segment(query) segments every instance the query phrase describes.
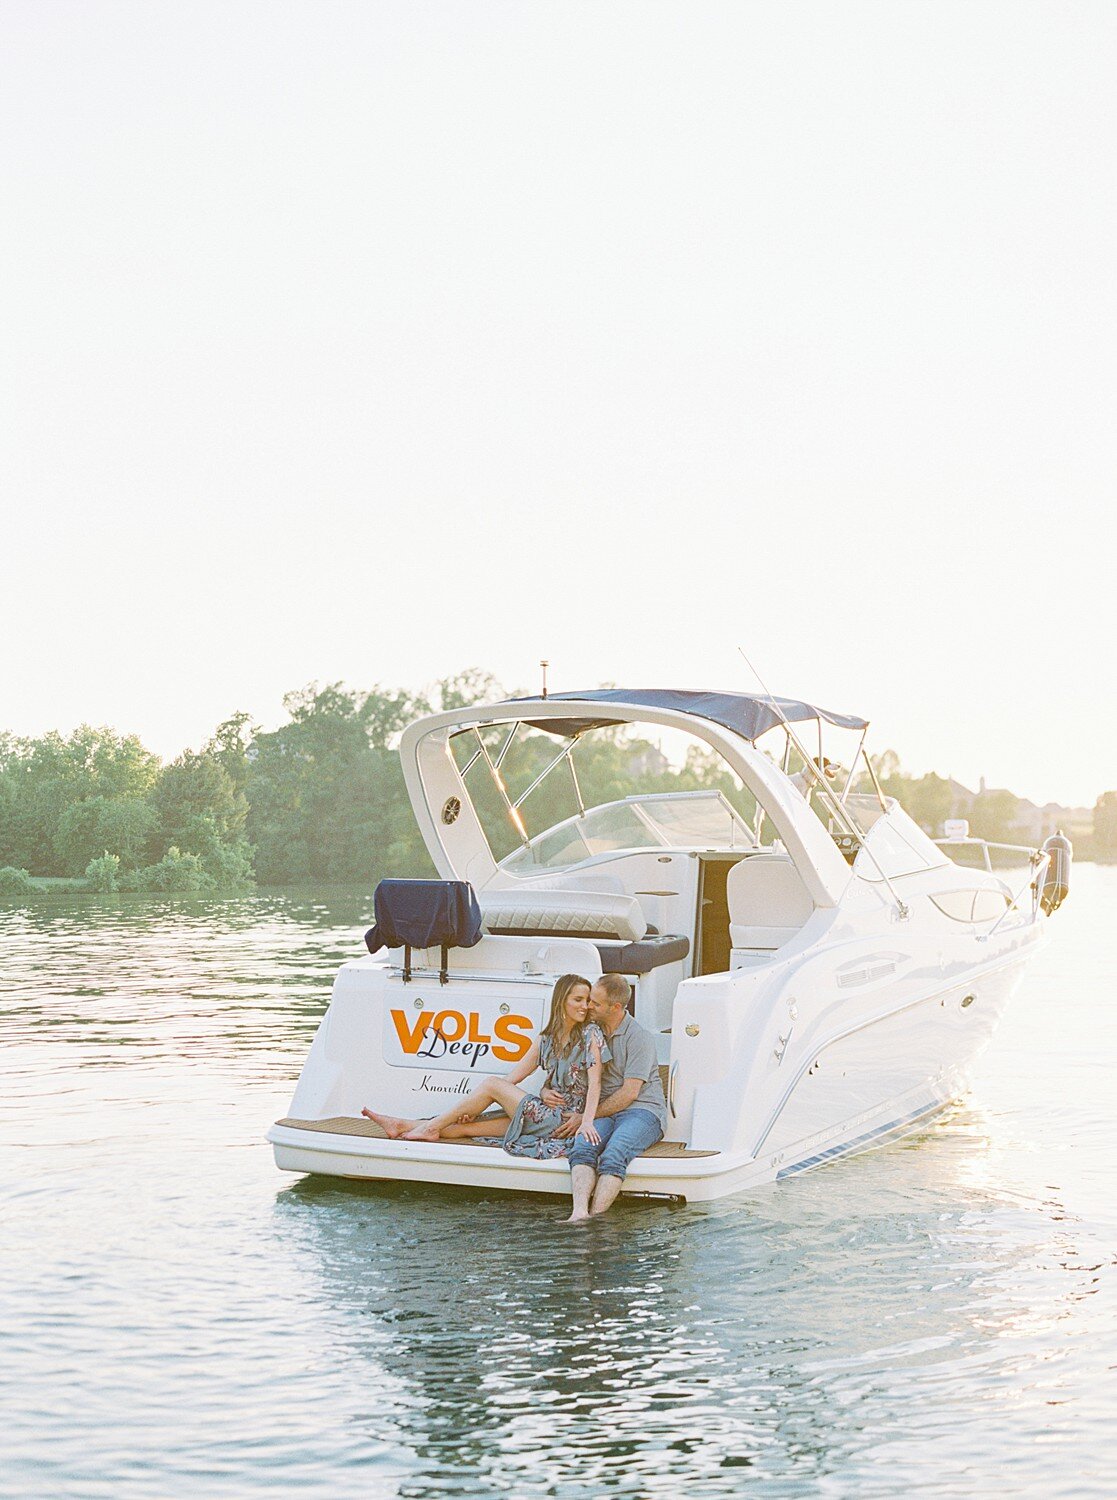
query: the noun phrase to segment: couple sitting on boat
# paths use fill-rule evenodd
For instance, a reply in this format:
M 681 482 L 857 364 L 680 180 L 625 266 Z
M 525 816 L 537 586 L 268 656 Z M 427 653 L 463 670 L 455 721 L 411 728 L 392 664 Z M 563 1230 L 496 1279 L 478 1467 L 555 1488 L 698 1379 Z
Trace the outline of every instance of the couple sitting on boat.
M 450 1110 L 431 1120 L 406 1120 L 365 1109 L 362 1113 L 379 1124 L 391 1138 L 432 1141 L 501 1136 L 503 1148 L 511 1154 L 544 1159 L 566 1157 L 570 1161 L 573 1204 L 569 1222 L 582 1222 L 607 1210 L 617 1196 L 630 1163 L 662 1137 L 668 1120 L 653 1036 L 628 1013 L 632 990 L 625 976 L 607 973 L 594 983 L 570 973 L 556 981 L 548 1023 L 521 1062 L 506 1075 L 490 1077 Z M 541 1066 L 547 1076 L 539 1095 L 528 1094 L 518 1085 Z M 482 1115 L 494 1103 L 503 1112 Z

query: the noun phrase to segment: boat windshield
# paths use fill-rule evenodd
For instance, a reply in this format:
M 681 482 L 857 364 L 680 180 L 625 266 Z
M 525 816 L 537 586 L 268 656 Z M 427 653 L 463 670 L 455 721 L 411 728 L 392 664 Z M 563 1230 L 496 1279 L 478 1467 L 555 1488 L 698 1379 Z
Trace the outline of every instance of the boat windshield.
M 576 864 L 597 854 L 623 849 L 646 848 L 729 851 L 753 847 L 754 841 L 751 829 L 722 793 L 710 791 L 634 796 L 587 810 L 540 834 L 500 862 L 502 868 L 511 872 L 560 868 Z

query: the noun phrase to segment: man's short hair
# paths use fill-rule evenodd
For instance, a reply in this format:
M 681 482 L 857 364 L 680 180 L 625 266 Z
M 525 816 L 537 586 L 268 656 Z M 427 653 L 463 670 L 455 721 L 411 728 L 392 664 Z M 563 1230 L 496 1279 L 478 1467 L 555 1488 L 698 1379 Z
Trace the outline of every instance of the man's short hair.
M 623 975 L 616 973 L 604 973 L 595 983 L 604 993 L 611 1004 L 620 1005 L 627 1009 L 632 997 L 632 988 L 627 978 Z

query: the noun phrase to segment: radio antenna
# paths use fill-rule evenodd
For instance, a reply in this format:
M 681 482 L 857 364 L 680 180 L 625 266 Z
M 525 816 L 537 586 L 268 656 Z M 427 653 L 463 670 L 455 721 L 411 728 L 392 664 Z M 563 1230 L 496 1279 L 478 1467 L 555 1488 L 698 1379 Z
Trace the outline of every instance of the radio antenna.
M 877 859 L 875 853 L 864 841 L 864 837 L 851 821 L 845 809 L 835 796 L 823 775 L 818 780 L 819 789 L 825 802 L 840 820 L 861 842 L 861 847 L 882 878 L 896 904 L 899 917 L 902 921 L 909 916 L 909 909 L 898 893 Z M 738 651 L 761 687 L 770 705 L 776 713 L 790 741 L 801 756 L 806 767 L 811 766 L 811 758 L 792 728 L 786 716 L 742 647 L 738 645 Z
M 539 664 L 542 671 L 542 699 L 546 700 L 548 695 L 547 688 L 547 670 L 550 664 L 548 660 L 541 660 Z
M 805 766 L 810 767 L 812 763 L 810 755 L 795 733 L 782 709 L 742 647 L 738 645 L 738 651 L 760 686 L 769 704 L 775 712 L 789 739 L 804 761 Z M 824 778 L 819 781 L 819 789 L 825 793 L 831 791 Z
M 737 649 L 751 672 L 763 690 L 771 705 L 775 710 L 786 727 L 786 719 L 760 674 L 742 647 L 738 645 Z

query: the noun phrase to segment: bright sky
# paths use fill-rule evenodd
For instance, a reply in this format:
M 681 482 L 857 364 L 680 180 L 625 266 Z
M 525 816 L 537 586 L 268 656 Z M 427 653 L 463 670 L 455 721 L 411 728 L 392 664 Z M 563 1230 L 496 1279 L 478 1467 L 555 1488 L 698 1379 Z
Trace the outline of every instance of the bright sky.
M 591 684 L 753 688 L 736 646 L 743 644 L 773 690 L 873 718 L 876 747 L 895 746 L 908 764 L 1062 801 L 1088 802 L 1117 783 L 1117 703 L 1112 670 L 1117 384 L 1117 9 L 1110 0 L 830 3 L 250 0 L 1 0 L 0 22 L 0 478 L 7 641 L 0 725 L 27 735 L 88 720 L 135 731 L 165 756 L 198 742 L 237 707 L 277 724 L 283 692 L 312 680 L 415 687 L 473 664 L 530 687 L 547 655 L 555 690 Z

